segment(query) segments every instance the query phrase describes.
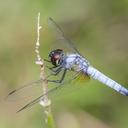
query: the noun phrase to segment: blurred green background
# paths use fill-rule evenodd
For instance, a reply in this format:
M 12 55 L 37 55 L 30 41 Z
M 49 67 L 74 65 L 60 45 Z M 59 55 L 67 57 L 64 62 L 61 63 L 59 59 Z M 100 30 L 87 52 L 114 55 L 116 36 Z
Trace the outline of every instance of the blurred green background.
M 30 0 L 8 0 L 4 1 L 0 0 L 0 5 L 0 128 L 41 128 L 44 126 L 43 121 L 43 111 L 41 105 L 36 105 L 29 109 L 17 114 L 15 112 L 17 104 L 13 105 L 9 102 L 4 101 L 4 97 L 8 94 L 9 91 L 21 85 L 37 79 L 39 78 L 40 69 L 35 63 L 35 53 L 34 51 L 36 39 L 36 31 L 37 13 L 41 12 L 41 25 L 45 28 L 41 32 L 41 36 L 40 40 L 41 44 L 41 54 L 46 58 L 49 52 L 49 47 L 52 43 L 49 32 L 47 32 L 47 18 L 50 16 L 62 27 L 64 31 L 75 43 L 81 52 L 90 62 L 94 66 L 101 71 L 120 83 L 126 87 L 128 86 L 128 14 L 128 0 L 38 0 L 34 1 Z M 128 98 L 117 93 L 111 89 L 96 81 L 92 80 L 88 83 L 82 83 L 84 87 L 80 90 L 78 90 L 71 94 L 65 95 L 61 98 L 53 103 L 52 108 L 53 114 L 58 128 L 128 128 Z

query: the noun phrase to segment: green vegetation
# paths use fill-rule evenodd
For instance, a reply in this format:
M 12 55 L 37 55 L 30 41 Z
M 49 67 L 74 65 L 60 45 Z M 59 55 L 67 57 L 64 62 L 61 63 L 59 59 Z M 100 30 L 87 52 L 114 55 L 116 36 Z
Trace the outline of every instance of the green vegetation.
M 38 104 L 31 108 L 17 114 L 15 114 L 16 110 L 18 109 L 27 102 L 7 102 L 3 101 L 4 97 L 8 94 L 9 91 L 22 85 L 30 82 L 34 80 L 39 79 L 40 71 L 39 67 L 35 63 L 35 51 L 34 51 L 36 39 L 36 23 L 37 13 L 41 12 L 41 25 L 44 27 L 41 31 L 40 40 L 41 46 L 40 51 L 44 58 L 46 58 L 51 48 L 50 48 L 53 42 L 50 31 L 48 30 L 47 23 L 47 18 L 52 17 L 62 28 L 68 37 L 70 37 L 75 43 L 81 52 L 90 62 L 93 66 L 123 85 L 128 88 L 128 17 L 128 1 L 126 0 L 119 1 L 119 0 L 96 0 L 57 0 L 53 1 L 47 0 L 42 0 L 33 1 L 28 0 L 16 1 L 17 0 L 4 1 L 0 0 L 0 5 L 0 102 L 0 128 L 41 128 L 46 127 L 44 122 L 45 119 L 43 113 L 42 107 Z M 89 80 L 91 82 L 83 83 L 76 82 L 79 87 L 67 92 L 65 91 L 55 94 L 55 101 L 52 97 L 52 110 L 55 120 L 57 128 L 108 128 L 128 128 L 128 98 L 117 93 L 113 90 L 94 80 Z

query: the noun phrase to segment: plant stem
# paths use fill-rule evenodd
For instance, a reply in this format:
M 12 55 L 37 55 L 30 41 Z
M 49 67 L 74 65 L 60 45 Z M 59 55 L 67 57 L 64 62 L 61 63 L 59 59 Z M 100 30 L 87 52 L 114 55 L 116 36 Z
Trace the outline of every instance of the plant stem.
M 42 84 L 43 90 L 43 94 L 47 94 L 46 93 L 48 90 L 48 82 L 46 78 L 44 68 L 45 70 L 44 64 L 44 60 L 41 58 L 39 50 L 40 42 L 39 44 L 40 30 L 42 27 L 41 25 L 40 27 L 40 13 L 38 13 L 37 26 L 37 38 L 35 50 L 36 54 L 36 64 L 40 65 L 41 72 L 40 73 L 40 77 L 43 81 Z M 46 115 L 46 119 L 45 120 L 48 127 L 49 128 L 55 128 L 55 125 L 53 116 L 51 110 L 51 101 L 48 97 L 48 95 L 45 95 L 40 101 L 40 103 L 43 107 L 45 115 Z

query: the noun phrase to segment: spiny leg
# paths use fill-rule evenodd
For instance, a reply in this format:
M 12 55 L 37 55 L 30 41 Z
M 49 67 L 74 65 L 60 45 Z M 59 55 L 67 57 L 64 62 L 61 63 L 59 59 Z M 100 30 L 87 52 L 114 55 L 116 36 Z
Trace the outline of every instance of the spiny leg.
M 51 67 L 50 67 L 46 65 L 46 69 L 47 68 L 53 72 L 55 72 L 55 75 L 57 71 L 58 73 L 58 70 L 62 68 L 62 66 L 55 66 L 55 65 Z M 46 59 L 43 60 L 51 64 L 52 62 Z
M 44 59 L 44 61 L 49 62 L 47 63 L 52 63 L 50 60 Z
M 59 67 L 51 67 L 51 68 L 47 67 L 51 71 L 53 72 L 50 74 L 55 75 L 55 76 L 58 75 L 60 73 L 60 71 L 62 71 L 62 66 Z M 55 70 L 53 70 L 51 68 L 55 69 Z M 56 69 L 55 69 L 56 68 Z
M 52 70 L 58 67 L 56 66 L 54 66 L 50 67 L 46 65 L 47 68 L 53 71 L 55 70 Z M 52 64 L 52 62 L 46 59 L 44 59 L 44 61 L 49 63 Z
M 67 70 L 68 69 L 64 69 L 64 71 L 60 80 L 48 80 L 48 82 L 58 83 L 62 83 L 63 79 L 64 80 Z M 61 69 L 60 71 L 62 71 Z M 59 74 L 59 73 L 58 72 L 58 74 Z
M 46 65 L 47 68 L 51 71 L 53 72 L 49 75 L 52 75 L 57 76 L 62 70 L 62 66 L 57 67 L 57 66 L 50 67 Z M 63 72 L 62 76 L 60 80 L 48 80 L 48 82 L 60 83 L 64 80 L 66 72 L 66 69 L 64 69 L 64 74 Z M 50 63 L 52 62 L 46 59 L 44 59 L 46 62 Z

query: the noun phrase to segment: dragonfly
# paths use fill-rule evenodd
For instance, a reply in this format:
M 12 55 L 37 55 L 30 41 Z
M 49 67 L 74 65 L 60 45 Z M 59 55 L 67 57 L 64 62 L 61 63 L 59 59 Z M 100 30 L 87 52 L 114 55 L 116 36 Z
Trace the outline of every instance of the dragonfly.
M 74 43 L 70 39 L 66 37 L 64 33 L 61 29 L 59 25 L 51 18 L 48 19 L 48 25 L 54 30 L 56 37 L 57 35 L 57 40 L 58 42 L 61 41 L 65 44 L 72 49 L 73 52 L 71 53 L 65 53 L 63 49 L 60 48 L 54 49 L 50 51 L 48 59 L 44 59 L 44 60 L 52 65 L 51 67 L 46 66 L 52 73 L 47 77 L 47 81 L 50 82 L 57 84 L 58 85 L 48 90 L 45 94 L 41 94 L 40 96 L 35 99 L 31 101 L 19 110 L 16 112 L 19 112 L 35 104 L 40 102 L 40 101 L 44 96 L 53 92 L 60 88 L 64 85 L 74 80 L 81 74 L 82 74 L 87 77 L 90 78 L 97 80 L 103 84 L 113 89 L 119 93 L 125 96 L 128 96 L 128 89 L 127 89 L 123 86 L 102 73 L 90 64 L 88 60 L 79 52 Z M 18 92 L 18 91 L 23 89 L 34 84 L 34 86 L 38 86 L 36 84 L 40 83 L 44 80 L 41 79 L 39 80 L 38 80 L 22 87 L 18 89 L 16 89 L 9 93 L 7 97 L 9 97 L 12 95 L 13 95 Z M 65 82 L 65 77 L 67 73 L 72 71 L 76 73 L 70 79 Z M 60 79 L 49 80 L 52 75 L 57 76 L 60 74 L 61 71 L 62 75 Z M 62 44 L 58 45 L 61 46 Z

